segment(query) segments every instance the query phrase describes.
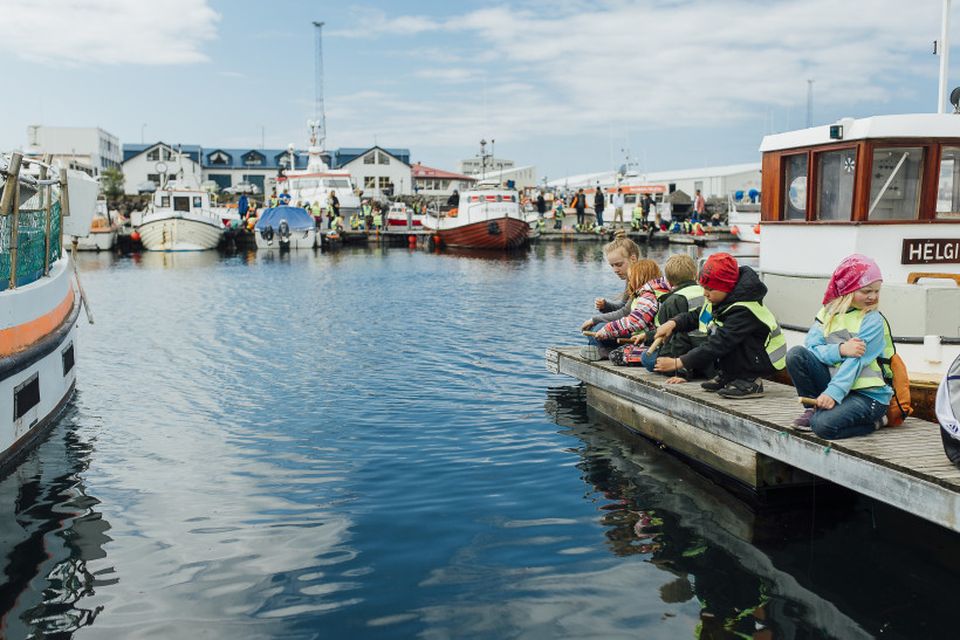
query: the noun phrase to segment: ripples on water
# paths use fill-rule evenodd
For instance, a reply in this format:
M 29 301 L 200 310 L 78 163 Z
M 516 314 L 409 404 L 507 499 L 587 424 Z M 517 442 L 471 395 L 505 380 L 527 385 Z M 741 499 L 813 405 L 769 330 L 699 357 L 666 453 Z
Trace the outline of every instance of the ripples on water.
M 596 637 L 704 638 L 949 637 L 953 578 L 936 545 L 956 545 L 956 538 L 849 496 L 827 505 L 825 489 L 812 507 L 756 512 L 650 444 L 630 437 L 586 410 L 581 387 L 544 372 L 543 347 L 571 342 L 597 293 L 616 294 L 619 285 L 600 260 L 599 245 L 546 246 L 513 257 L 430 255 L 398 249 L 291 255 L 147 254 L 130 258 L 80 256 L 80 267 L 98 324 L 82 328 L 77 396 L 46 442 L 0 483 L 5 512 L 0 529 L 6 579 L 0 593 L 5 637 L 407 638 Z

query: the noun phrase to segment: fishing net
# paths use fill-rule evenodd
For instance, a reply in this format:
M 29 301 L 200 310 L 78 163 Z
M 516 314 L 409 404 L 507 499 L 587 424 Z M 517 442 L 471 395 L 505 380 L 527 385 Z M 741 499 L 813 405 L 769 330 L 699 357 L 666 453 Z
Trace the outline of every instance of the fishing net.
M 46 220 L 45 211 L 39 207 L 38 197 L 34 197 L 27 201 L 19 210 L 17 272 L 16 276 L 17 286 L 23 286 L 35 281 L 44 275 L 46 244 L 45 236 Z M 13 225 L 13 215 L 0 216 L 0 290 L 8 289 L 10 282 L 11 258 L 11 237 Z M 60 235 L 61 215 L 59 202 L 55 202 L 51 211 L 51 231 L 50 264 L 62 256 L 62 247 L 59 241 Z

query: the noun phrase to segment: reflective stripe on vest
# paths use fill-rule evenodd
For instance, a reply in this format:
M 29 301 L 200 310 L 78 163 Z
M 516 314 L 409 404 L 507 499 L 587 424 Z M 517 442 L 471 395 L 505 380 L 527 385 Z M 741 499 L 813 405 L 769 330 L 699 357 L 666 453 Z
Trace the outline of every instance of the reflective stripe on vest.
M 674 293 L 682 296 L 688 300 L 688 310 L 693 310 L 702 307 L 705 301 L 702 285 L 692 284 L 675 291 Z
M 786 340 L 774 315 L 764 306 L 760 303 L 755 301 L 735 302 L 727 308 L 731 308 L 739 306 L 747 309 L 759 320 L 768 327 L 769 332 L 765 344 L 765 350 L 774 368 L 780 370 L 785 369 L 787 348 Z M 700 319 L 701 330 L 709 332 L 710 323 L 722 328 L 723 323 L 712 316 L 712 304 L 706 302 L 701 310 Z M 704 323 L 705 316 L 709 317 L 709 322 Z
M 835 316 L 831 323 L 831 330 L 829 334 L 824 333 L 824 339 L 827 344 L 840 344 L 857 337 L 866 314 L 860 313 L 855 309 L 851 309 L 842 316 Z M 885 386 L 884 373 L 877 359 L 862 368 L 851 386 L 851 390 Z M 884 320 L 884 347 L 880 360 L 888 362 L 895 352 L 888 324 Z M 821 308 L 816 317 L 816 321 L 823 327 L 826 316 L 826 308 Z M 840 367 L 842 363 L 828 367 L 832 379 Z

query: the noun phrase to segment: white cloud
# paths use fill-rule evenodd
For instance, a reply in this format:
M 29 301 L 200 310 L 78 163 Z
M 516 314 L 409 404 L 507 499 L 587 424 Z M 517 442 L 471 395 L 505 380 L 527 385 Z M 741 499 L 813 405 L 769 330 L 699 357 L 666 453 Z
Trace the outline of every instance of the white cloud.
M 207 0 L 165 0 L 161 2 L 132 0 L 2 0 L 0 17 L 0 50 L 28 61 L 54 66 L 73 66 L 93 64 L 138 64 L 145 65 L 186 64 L 206 61 L 207 57 L 200 49 L 201 45 L 216 37 L 216 25 L 221 17 L 207 5 Z
M 388 131 L 423 144 L 457 143 L 493 131 L 504 138 L 531 139 L 544 135 L 607 132 L 612 126 L 640 130 L 656 127 L 721 126 L 764 118 L 771 108 L 803 107 L 809 79 L 813 79 L 818 107 L 882 103 L 898 96 L 900 82 L 911 76 L 928 75 L 935 84 L 936 60 L 917 63 L 939 33 L 939 3 L 905 3 L 899 0 L 822 0 L 693 2 L 681 0 L 629 2 L 614 0 L 588 6 L 575 0 L 563 2 L 547 13 L 539 0 L 524 4 L 490 7 L 443 19 L 368 14 L 362 29 L 367 37 L 407 32 L 420 34 L 417 48 L 443 48 L 451 58 L 478 64 L 473 77 L 487 79 L 469 96 L 446 90 L 445 85 L 469 77 L 463 66 L 412 71 L 420 93 L 434 96 L 415 113 L 385 111 L 384 104 L 352 104 L 340 124 L 359 136 L 374 129 L 383 136 Z

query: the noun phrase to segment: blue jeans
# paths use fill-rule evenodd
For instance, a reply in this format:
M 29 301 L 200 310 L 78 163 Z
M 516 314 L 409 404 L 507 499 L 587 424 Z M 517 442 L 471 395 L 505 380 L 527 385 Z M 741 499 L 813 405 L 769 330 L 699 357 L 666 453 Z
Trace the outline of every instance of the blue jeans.
M 588 344 L 602 348 L 600 349 L 603 354 L 605 349 L 607 354 L 611 350 L 615 349 L 618 345 L 617 339 L 599 341 L 594 336 L 587 336 L 587 340 Z M 594 325 L 591 330 L 595 332 L 603 328 L 608 323 L 602 322 Z
M 651 353 L 646 350 L 642 353 L 641 358 L 641 363 L 649 372 L 653 373 L 657 358 L 659 353 L 659 349 Z
M 887 406 L 859 392 L 852 391 L 830 410 L 816 409 L 810 421 L 811 429 L 819 436 L 826 439 L 839 439 L 864 435 L 872 433 L 875 429 L 879 420 L 886 414 Z M 800 397 L 816 398 L 825 391 L 831 379 L 828 367 L 817 359 L 813 353 L 804 347 L 796 346 L 787 353 L 786 366 Z
M 603 226 L 603 210 L 597 210 L 596 212 L 596 216 L 597 226 Z

